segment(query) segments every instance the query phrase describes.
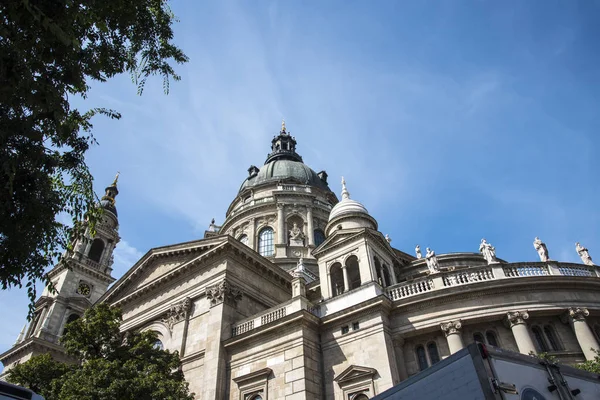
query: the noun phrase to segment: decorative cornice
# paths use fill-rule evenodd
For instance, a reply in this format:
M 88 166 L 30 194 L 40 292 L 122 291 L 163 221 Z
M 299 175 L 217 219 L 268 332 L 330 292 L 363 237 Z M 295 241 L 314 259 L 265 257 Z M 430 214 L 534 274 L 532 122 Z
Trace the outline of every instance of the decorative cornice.
M 444 333 L 446 337 L 453 334 L 458 334 L 460 329 L 462 328 L 462 324 L 460 319 L 455 321 L 451 321 L 446 323 L 441 323 L 440 326 L 441 329 Z
M 505 319 L 505 323 L 508 328 L 511 328 L 516 325 L 521 324 L 525 324 L 525 320 L 529 319 L 529 315 L 527 311 L 513 311 L 511 312 L 507 312 Z
M 176 303 L 172 304 L 170 308 L 162 319 L 162 320 L 168 327 L 170 332 L 172 334 L 174 325 L 179 322 L 187 318 L 191 309 L 192 304 L 190 298 L 186 296 L 186 298 Z
M 238 301 L 242 299 L 243 295 L 242 290 L 237 287 L 232 285 L 224 278 L 220 283 L 210 286 L 206 288 L 206 297 L 209 299 L 211 307 L 224 303 L 235 307 Z

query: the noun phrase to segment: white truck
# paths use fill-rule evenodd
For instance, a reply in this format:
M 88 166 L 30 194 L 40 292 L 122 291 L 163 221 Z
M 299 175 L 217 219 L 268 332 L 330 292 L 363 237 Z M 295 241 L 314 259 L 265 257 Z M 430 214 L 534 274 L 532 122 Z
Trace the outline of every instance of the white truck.
M 431 367 L 376 396 L 371 400 L 501 400 L 600 400 L 600 376 L 568 366 L 545 361 L 538 358 L 477 343 L 470 345 L 441 361 Z

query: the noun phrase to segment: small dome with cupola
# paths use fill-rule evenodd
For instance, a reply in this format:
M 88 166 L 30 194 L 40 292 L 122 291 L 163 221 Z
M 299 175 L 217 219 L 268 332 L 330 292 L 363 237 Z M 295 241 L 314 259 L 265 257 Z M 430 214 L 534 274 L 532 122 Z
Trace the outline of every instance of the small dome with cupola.
M 327 237 L 335 229 L 369 228 L 377 230 L 378 225 L 376 221 L 368 212 L 365 206 L 359 202 L 350 198 L 350 195 L 347 189 L 345 180 L 342 176 L 342 199 L 332 209 L 330 213 L 326 230 Z

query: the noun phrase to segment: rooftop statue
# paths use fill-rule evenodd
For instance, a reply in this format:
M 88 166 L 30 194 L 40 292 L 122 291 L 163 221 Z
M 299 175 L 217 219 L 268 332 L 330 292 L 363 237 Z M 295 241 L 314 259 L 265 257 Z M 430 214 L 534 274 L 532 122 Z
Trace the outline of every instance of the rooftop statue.
M 578 242 L 576 244 L 576 250 L 581 259 L 583 263 L 587 265 L 593 266 L 596 265 L 592 262 L 592 258 L 589 254 L 588 249 L 584 247 Z
M 427 265 L 429 269 L 430 273 L 435 273 L 439 272 L 439 264 L 436 256 L 434 251 L 429 248 L 427 248 L 426 258 L 427 262 Z
M 497 263 L 496 255 L 495 252 L 495 248 L 483 238 L 479 247 L 480 252 L 486 260 L 488 264 Z
M 539 238 L 540 237 L 536 237 L 533 243 L 533 245 L 536 250 L 537 251 L 541 261 L 544 262 L 549 261 L 549 254 L 545 243 L 542 242 Z
M 415 250 L 417 259 L 422 259 L 422 255 L 421 250 L 419 245 L 416 245 Z

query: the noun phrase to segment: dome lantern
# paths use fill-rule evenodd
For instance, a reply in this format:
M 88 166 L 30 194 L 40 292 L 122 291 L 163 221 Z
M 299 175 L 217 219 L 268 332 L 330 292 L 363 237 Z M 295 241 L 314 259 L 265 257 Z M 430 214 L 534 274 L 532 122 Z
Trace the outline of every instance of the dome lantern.
M 268 156 L 264 164 L 266 164 L 272 161 L 282 159 L 303 162 L 302 157 L 296 153 L 296 145 L 297 143 L 294 137 L 292 137 L 286 129 L 285 122 L 283 119 L 280 133 L 272 139 L 272 143 L 271 147 L 272 151 Z

